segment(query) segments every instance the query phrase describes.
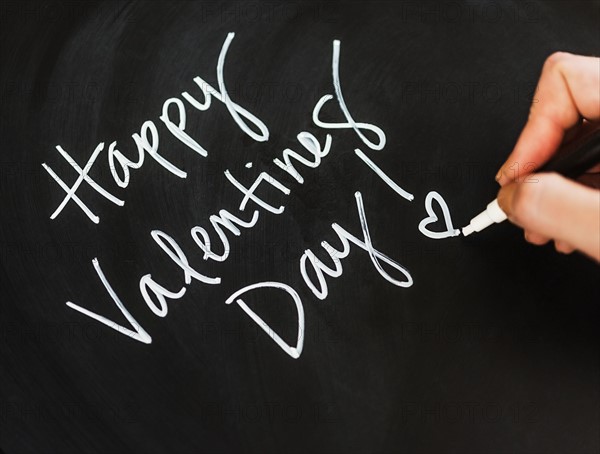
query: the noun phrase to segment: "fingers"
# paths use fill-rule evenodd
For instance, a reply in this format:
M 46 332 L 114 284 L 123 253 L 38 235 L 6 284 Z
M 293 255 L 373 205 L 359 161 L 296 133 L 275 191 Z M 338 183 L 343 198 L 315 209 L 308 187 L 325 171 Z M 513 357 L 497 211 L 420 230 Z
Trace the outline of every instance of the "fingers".
M 555 240 L 555 249 L 559 252 L 564 254 L 568 254 L 572 253 L 575 249 L 574 247 L 567 243 L 562 241 L 557 240 L 556 242 Z
M 530 243 L 539 246 L 547 244 L 552 238 L 533 232 L 529 231 L 525 231 L 524 234 L 525 239 Z M 564 241 L 556 240 L 555 243 L 555 247 L 556 251 L 565 254 L 571 254 L 575 249 L 574 247 Z
M 531 231 L 526 230 L 524 233 L 525 240 L 533 244 L 541 246 L 547 243 L 551 240 L 551 238 Z
M 580 250 L 600 262 L 600 191 L 579 184 L 554 173 L 541 173 L 534 176 L 537 183 L 513 183 L 503 186 L 498 195 L 498 204 L 507 213 L 509 220 L 527 231 L 527 239 L 536 244 L 542 244 L 547 237 L 555 240 L 557 250 L 567 253 L 574 249 Z
M 552 238 L 533 232 L 529 231 L 525 231 L 524 234 L 525 239 L 530 243 L 539 246 L 547 244 Z M 559 252 L 564 254 L 568 254 L 572 253 L 575 249 L 574 247 L 564 241 L 556 240 L 555 243 L 555 249 Z
M 600 58 L 586 57 L 563 53 L 555 53 L 547 59 L 541 74 L 536 94 L 531 107 L 529 118 L 510 156 L 501 167 L 496 178 L 500 184 L 504 185 L 514 180 L 521 181 L 522 177 L 544 164 L 560 146 L 565 136 L 565 132 L 580 123 L 582 118 L 595 121 L 600 119 Z
M 600 191 L 585 187 L 555 174 L 540 174 L 527 178 L 529 174 L 549 160 L 559 147 L 570 142 L 574 143 L 588 131 L 597 127 L 600 115 L 600 59 L 573 55 L 565 53 L 555 53 L 546 60 L 531 107 L 529 118 L 512 152 L 497 174 L 496 180 L 503 186 L 498 195 L 498 202 L 512 222 L 524 228 L 526 240 L 533 244 L 542 245 L 554 239 L 556 251 L 568 254 L 577 249 L 600 261 Z M 598 175 L 588 174 L 580 179 L 598 188 Z

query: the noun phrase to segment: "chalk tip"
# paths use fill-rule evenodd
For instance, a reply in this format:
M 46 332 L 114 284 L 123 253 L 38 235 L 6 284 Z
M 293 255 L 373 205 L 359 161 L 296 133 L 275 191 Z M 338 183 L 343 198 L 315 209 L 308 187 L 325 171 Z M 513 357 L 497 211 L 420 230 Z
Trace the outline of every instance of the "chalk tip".
M 465 237 L 468 236 L 474 232 L 475 230 L 471 225 L 465 226 L 467 227 L 462 228 L 462 233 Z

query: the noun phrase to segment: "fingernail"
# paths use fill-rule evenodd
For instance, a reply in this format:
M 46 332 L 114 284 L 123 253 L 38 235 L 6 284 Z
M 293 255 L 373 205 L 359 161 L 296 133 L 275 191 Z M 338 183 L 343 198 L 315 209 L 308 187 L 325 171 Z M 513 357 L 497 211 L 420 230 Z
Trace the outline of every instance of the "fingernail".
M 507 182 L 506 178 L 504 175 L 503 168 L 500 168 L 500 169 L 496 175 L 495 178 L 496 182 L 502 186 Z

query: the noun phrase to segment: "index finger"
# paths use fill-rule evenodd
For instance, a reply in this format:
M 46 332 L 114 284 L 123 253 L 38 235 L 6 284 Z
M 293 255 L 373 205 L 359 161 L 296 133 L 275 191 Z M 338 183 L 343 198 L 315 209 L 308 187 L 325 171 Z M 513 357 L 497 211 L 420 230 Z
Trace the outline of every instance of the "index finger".
M 543 67 L 534 101 L 532 103 L 528 120 L 512 152 L 500 169 L 496 178 L 501 185 L 521 178 L 544 164 L 561 145 L 566 131 L 579 123 L 582 118 L 593 121 L 600 119 L 600 58 L 580 56 L 559 52 L 551 55 L 546 61 Z

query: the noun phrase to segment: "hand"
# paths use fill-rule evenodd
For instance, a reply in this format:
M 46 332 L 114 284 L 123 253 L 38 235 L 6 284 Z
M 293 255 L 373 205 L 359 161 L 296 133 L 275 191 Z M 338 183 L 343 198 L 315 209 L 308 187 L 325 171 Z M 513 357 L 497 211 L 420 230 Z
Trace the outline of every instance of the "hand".
M 502 187 L 498 195 L 498 204 L 508 214 L 509 221 L 525 229 L 525 239 L 531 243 L 541 245 L 554 239 L 556 251 L 567 253 L 578 250 L 600 262 L 600 190 L 592 188 L 553 173 L 531 174 L 534 170 L 548 161 L 561 145 L 568 142 L 576 136 L 600 125 L 600 59 L 556 52 L 546 60 L 527 122 L 512 152 L 500 169 L 496 178 Z

